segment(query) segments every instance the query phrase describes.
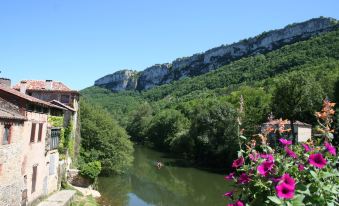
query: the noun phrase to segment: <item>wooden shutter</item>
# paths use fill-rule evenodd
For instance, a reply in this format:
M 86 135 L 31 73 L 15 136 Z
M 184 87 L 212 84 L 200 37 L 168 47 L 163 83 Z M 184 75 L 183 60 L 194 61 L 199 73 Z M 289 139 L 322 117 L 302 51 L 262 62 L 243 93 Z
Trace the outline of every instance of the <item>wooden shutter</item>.
M 31 193 L 34 193 L 36 189 L 36 185 L 37 171 L 37 166 L 33 166 L 32 182 L 32 186 Z
M 36 123 L 32 123 L 31 135 L 30 142 L 34 142 L 35 141 L 35 137 Z
M 8 144 L 10 144 L 10 125 L 5 125 L 4 130 L 3 139 L 2 143 L 3 145 Z
M 41 142 L 42 138 L 42 137 L 43 123 L 40 123 L 39 126 L 38 138 L 38 142 Z

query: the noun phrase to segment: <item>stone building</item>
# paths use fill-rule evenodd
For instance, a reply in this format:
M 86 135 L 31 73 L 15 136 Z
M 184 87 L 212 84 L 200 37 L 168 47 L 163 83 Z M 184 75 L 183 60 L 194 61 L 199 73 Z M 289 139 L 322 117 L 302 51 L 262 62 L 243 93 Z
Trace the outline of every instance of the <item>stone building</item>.
M 293 132 L 295 133 L 297 140 L 297 142 L 305 142 L 311 138 L 312 132 L 312 125 L 298 121 L 295 121 L 293 124 L 294 127 Z M 272 128 L 278 131 L 282 121 L 283 120 L 276 119 L 272 119 L 267 122 L 262 124 L 261 127 L 261 131 L 264 132 L 268 127 Z M 271 133 L 269 137 L 270 142 L 276 144 L 277 140 L 276 137 L 278 135 Z M 287 120 L 285 121 L 284 122 L 284 129 L 290 129 L 291 127 L 290 122 L 291 121 Z
M 58 136 L 54 128 L 51 128 L 48 122 L 48 116 L 62 116 L 64 109 L 60 107 L 25 94 L 10 88 L 8 84 L 3 84 L 0 80 L 0 205 L 23 205 L 30 204 L 38 198 L 46 195 L 58 189 L 58 170 L 59 156 L 57 148 L 58 144 Z
M 50 80 L 23 80 L 19 82 L 21 83 L 16 84 L 13 88 L 23 93 L 41 100 L 49 102 L 64 109 L 64 127 L 72 126 L 72 131 L 71 135 L 75 142 L 75 146 L 74 150 L 76 154 L 73 154 L 76 156 L 79 150 L 78 146 L 80 142 L 80 125 L 78 116 L 79 104 L 79 97 L 80 95 L 78 91 L 71 89 L 61 82 Z

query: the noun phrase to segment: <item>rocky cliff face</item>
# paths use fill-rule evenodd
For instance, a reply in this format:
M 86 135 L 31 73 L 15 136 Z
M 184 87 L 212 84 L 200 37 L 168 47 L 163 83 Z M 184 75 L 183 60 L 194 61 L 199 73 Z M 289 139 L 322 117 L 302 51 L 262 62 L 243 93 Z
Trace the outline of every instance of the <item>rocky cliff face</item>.
M 102 86 L 111 89 L 112 91 L 131 90 L 135 89 L 142 90 L 151 88 L 155 86 L 168 83 L 172 81 L 181 79 L 181 78 L 194 76 L 206 73 L 230 62 L 247 56 L 268 52 L 281 47 L 287 44 L 291 44 L 298 41 L 304 40 L 321 33 L 330 31 L 338 27 L 338 21 L 331 18 L 321 18 L 323 17 L 313 19 L 300 23 L 289 25 L 282 29 L 265 32 L 255 37 L 239 41 L 239 42 L 228 45 L 223 45 L 209 50 L 203 53 L 193 55 L 189 57 L 179 58 L 170 63 L 160 64 L 155 65 L 148 68 L 138 74 L 134 71 L 128 70 L 119 71 L 101 78 L 95 81 L 95 86 Z
M 132 90 L 136 89 L 137 85 L 137 72 L 132 70 L 121 70 L 109 75 L 107 75 L 95 81 L 95 85 L 98 86 L 104 87 L 116 92 L 124 90 Z

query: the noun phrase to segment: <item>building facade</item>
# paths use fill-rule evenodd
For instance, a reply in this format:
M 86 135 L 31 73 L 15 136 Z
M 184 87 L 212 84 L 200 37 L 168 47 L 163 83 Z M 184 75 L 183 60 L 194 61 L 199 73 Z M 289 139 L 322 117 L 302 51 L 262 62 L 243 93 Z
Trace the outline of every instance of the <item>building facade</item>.
M 71 89 L 61 82 L 50 80 L 22 80 L 12 88 L 16 90 L 41 100 L 49 102 L 64 109 L 64 127 L 72 126 L 71 136 L 75 142 L 75 146 L 74 150 L 76 154 L 73 155 L 77 156 L 79 150 L 78 146 L 80 143 L 80 125 L 78 116 L 79 106 L 79 99 L 80 95 L 78 91 Z
M 38 198 L 49 194 L 58 189 L 58 170 L 59 156 L 56 144 L 58 142 L 57 138 L 52 139 L 52 129 L 48 122 L 48 116 L 62 116 L 64 109 L 48 102 L 43 101 L 10 88 L 4 84 L 0 84 L 0 133 L 1 137 L 0 152 L 0 205 L 25 205 L 30 204 Z

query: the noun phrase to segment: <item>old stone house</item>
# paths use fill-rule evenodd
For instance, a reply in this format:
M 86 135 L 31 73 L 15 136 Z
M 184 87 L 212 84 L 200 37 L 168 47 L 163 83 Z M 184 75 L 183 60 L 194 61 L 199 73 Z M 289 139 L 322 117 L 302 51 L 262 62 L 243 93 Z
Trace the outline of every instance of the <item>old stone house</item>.
M 295 133 L 297 140 L 297 142 L 305 142 L 311 138 L 312 132 L 312 125 L 303 122 L 297 121 L 296 120 L 293 124 L 294 128 L 293 127 L 293 132 Z M 281 125 L 282 120 L 276 119 L 270 119 L 269 121 L 264 123 L 261 125 L 261 129 L 262 133 L 269 127 L 274 129 L 275 130 L 279 130 L 279 128 Z M 272 132 L 269 136 L 269 140 L 271 144 L 276 144 L 278 140 L 277 139 L 277 134 L 273 133 Z M 285 120 L 287 121 L 284 121 L 284 126 L 283 126 L 285 130 L 290 129 L 291 129 L 290 121 L 289 120 Z
M 56 128 L 51 128 L 48 122 L 48 115 L 59 116 L 63 115 L 63 108 L 20 92 L 9 87 L 10 85 L 4 79 L 0 79 L 0 205 L 23 205 L 30 204 L 38 198 L 46 195 L 58 189 L 58 179 L 59 181 L 58 168 L 59 156 L 57 148 L 58 144 L 58 134 Z
M 78 114 L 79 108 L 79 92 L 71 89 L 61 82 L 50 80 L 23 80 L 19 82 L 21 83 L 16 84 L 13 88 L 23 93 L 41 100 L 49 102 L 60 107 L 64 108 L 64 127 L 71 125 L 72 129 L 71 135 L 75 142 L 75 153 L 77 153 L 79 149 L 78 147 L 80 140 L 80 131 Z

